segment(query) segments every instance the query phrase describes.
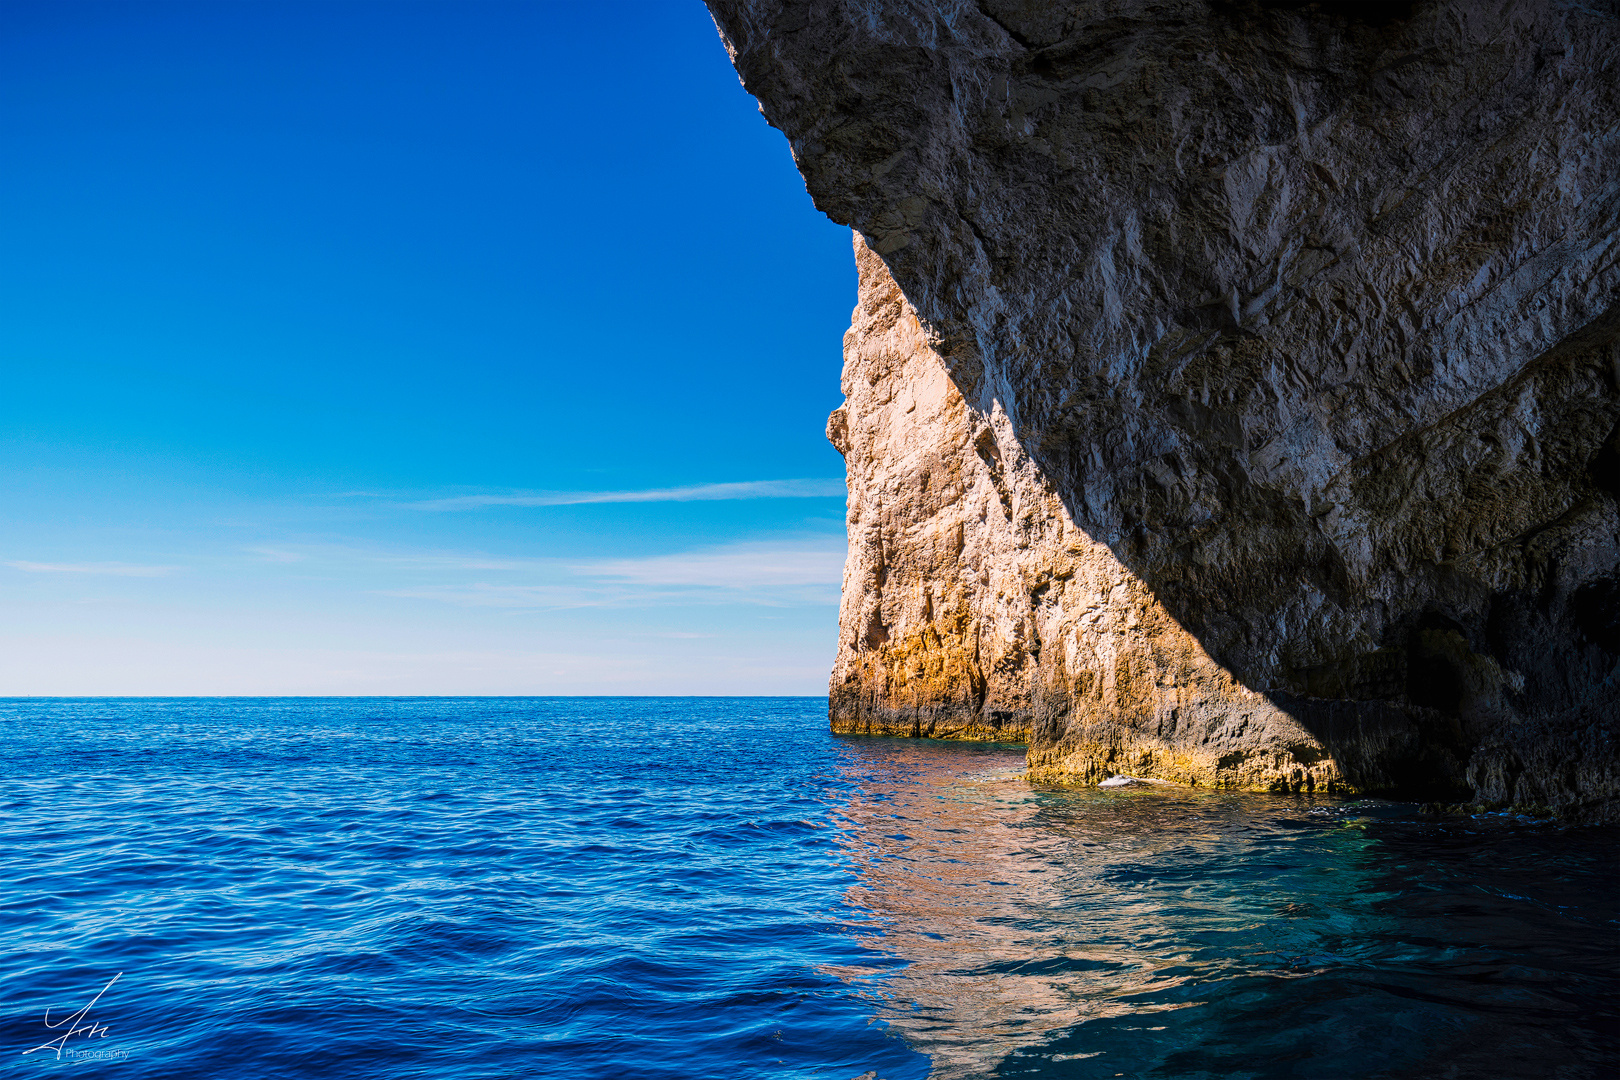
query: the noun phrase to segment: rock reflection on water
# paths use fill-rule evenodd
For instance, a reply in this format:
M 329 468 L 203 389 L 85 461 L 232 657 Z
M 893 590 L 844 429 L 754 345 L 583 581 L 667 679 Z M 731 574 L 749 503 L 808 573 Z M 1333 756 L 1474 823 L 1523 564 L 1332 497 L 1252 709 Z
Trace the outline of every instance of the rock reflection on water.
M 851 926 L 860 943 L 902 964 L 836 973 L 872 994 L 877 1015 L 932 1061 L 935 1078 L 1011 1075 L 1096 1076 L 1603 1076 L 1615 1063 L 1615 878 L 1608 834 L 1497 820 L 1436 823 L 1394 804 L 1172 790 L 1041 790 L 1023 780 L 1021 748 L 851 737 L 844 741 L 843 843 L 859 880 L 845 900 L 867 916 Z

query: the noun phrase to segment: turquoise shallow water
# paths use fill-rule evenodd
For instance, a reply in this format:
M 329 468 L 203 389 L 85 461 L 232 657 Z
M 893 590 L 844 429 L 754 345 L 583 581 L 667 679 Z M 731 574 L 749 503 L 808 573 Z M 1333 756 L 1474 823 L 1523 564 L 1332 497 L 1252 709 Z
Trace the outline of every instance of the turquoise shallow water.
M 131 1077 L 1117 1077 L 1607 1077 L 1620 1070 L 1620 897 L 1616 833 L 1489 817 L 1433 821 L 1398 803 L 1164 791 L 1043 791 L 1024 782 L 1021 749 L 830 736 L 820 699 L 0 700 L 0 1071 Z M 105 988 L 75 1035 L 48 1028 Z

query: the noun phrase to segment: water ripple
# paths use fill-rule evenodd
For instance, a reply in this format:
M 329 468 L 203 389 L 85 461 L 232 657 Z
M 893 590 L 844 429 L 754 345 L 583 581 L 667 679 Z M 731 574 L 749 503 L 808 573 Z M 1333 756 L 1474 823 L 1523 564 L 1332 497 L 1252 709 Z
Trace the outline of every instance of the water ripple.
M 1154 790 L 1068 791 L 1029 786 L 1018 749 L 829 736 L 819 699 L 526 699 L 254 700 L 0 701 L 0 972 L 5 1062 L 15 1072 L 85 1067 L 123 1077 L 740 1077 L 903 1078 L 1020 1075 L 1080 1077 L 1606 1076 L 1616 1068 L 1616 835 L 1493 817 L 1437 822 L 1385 803 Z M 53 1050 L 21 1053 L 59 1035 L 43 1024 L 81 1007 L 117 974 L 89 1018 L 103 1029 Z

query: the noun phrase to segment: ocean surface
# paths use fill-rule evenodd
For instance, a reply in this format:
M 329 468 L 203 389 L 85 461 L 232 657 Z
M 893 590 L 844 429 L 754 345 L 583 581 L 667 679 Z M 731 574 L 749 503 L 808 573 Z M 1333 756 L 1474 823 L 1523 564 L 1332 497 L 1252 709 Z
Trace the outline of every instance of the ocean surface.
M 1058 790 L 1025 782 L 1021 748 L 830 736 L 822 699 L 144 699 L 0 700 L 0 1073 L 123 1077 L 565 1078 L 1280 1077 L 1602 1078 L 1620 1070 L 1620 895 L 1616 832 L 1492 816 L 1435 820 L 1396 802 L 1162 790 Z

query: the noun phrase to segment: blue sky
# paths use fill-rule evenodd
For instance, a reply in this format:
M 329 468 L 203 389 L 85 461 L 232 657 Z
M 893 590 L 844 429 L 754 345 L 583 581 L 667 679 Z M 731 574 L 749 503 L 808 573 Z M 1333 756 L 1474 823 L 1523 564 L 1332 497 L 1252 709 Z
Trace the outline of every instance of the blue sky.
M 839 400 L 840 343 L 856 293 L 848 234 L 813 209 L 785 145 L 738 83 L 704 7 L 694 0 L 645 3 L 51 2 L 0 2 L 0 568 L 0 694 L 822 693 L 832 657 L 843 540 L 842 463 L 821 432 Z

